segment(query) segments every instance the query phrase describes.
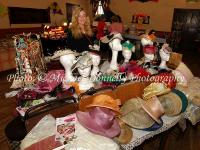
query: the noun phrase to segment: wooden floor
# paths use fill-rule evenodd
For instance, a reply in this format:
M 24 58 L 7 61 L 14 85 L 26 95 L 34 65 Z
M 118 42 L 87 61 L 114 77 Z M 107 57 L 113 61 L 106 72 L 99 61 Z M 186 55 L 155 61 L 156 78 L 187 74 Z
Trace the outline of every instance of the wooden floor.
M 195 126 L 191 126 L 191 124 L 187 122 L 187 128 L 185 132 L 181 133 L 178 127 L 176 127 L 172 128 L 169 132 L 169 136 L 167 138 L 164 148 L 161 149 L 164 150 L 199 150 L 200 148 L 200 124 L 199 124 Z M 15 72 L 13 71 L 8 71 L 6 72 L 0 73 L 0 150 L 8 150 L 9 148 L 4 133 L 4 129 L 7 123 L 13 118 L 14 114 L 15 106 L 14 99 L 6 99 L 4 96 L 6 92 L 10 91 L 9 87 L 10 87 L 11 83 L 8 82 L 6 78 L 8 74 L 13 73 Z M 200 54 L 199 54 L 195 52 L 185 51 L 183 57 L 184 55 L 183 60 L 191 69 L 195 76 L 196 76 L 200 77 Z M 158 149 L 161 135 L 160 137 L 160 135 L 149 140 L 145 141 L 142 145 L 135 149 L 149 150 L 153 150 Z M 165 132 L 164 135 L 166 135 Z

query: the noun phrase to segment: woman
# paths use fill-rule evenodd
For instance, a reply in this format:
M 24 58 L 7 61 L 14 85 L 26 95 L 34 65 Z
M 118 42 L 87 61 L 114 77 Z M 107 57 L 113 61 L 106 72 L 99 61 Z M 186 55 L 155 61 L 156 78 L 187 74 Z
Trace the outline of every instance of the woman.
M 67 48 L 74 50 L 78 51 L 76 52 L 81 52 L 85 51 L 89 49 L 88 45 L 93 45 L 93 35 L 91 27 L 89 18 L 83 8 L 78 7 L 74 9 L 72 17 L 72 23 L 70 27 L 69 28 L 67 35 Z

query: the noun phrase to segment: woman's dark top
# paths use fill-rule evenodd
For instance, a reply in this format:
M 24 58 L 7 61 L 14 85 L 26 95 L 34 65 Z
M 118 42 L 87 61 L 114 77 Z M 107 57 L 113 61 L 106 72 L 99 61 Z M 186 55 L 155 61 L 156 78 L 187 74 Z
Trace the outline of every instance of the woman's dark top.
M 81 38 L 77 39 L 74 38 L 70 29 L 69 31 L 68 29 L 67 34 L 67 42 L 66 40 L 67 44 L 67 48 L 72 49 L 70 50 L 75 50 L 80 53 L 81 52 L 90 50 L 89 49 L 89 45 L 93 45 L 94 38 L 92 37 L 86 36 L 88 35 L 83 35 Z

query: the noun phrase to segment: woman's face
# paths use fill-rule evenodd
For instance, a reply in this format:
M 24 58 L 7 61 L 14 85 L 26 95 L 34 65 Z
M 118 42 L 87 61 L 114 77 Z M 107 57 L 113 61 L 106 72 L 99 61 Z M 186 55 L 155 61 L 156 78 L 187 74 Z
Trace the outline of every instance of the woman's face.
M 87 16 L 86 15 L 85 11 L 82 10 L 79 14 L 78 19 L 79 26 L 80 25 L 84 25 L 86 21 Z

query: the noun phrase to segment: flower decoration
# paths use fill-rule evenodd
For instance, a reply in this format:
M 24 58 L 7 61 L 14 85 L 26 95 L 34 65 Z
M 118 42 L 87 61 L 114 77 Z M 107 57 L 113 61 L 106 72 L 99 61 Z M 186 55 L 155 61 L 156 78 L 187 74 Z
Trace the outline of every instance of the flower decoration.
M 62 11 L 59 6 L 57 2 L 53 2 L 52 4 L 51 2 L 50 8 L 52 11 L 52 12 L 54 15 L 57 14 L 63 15 Z

